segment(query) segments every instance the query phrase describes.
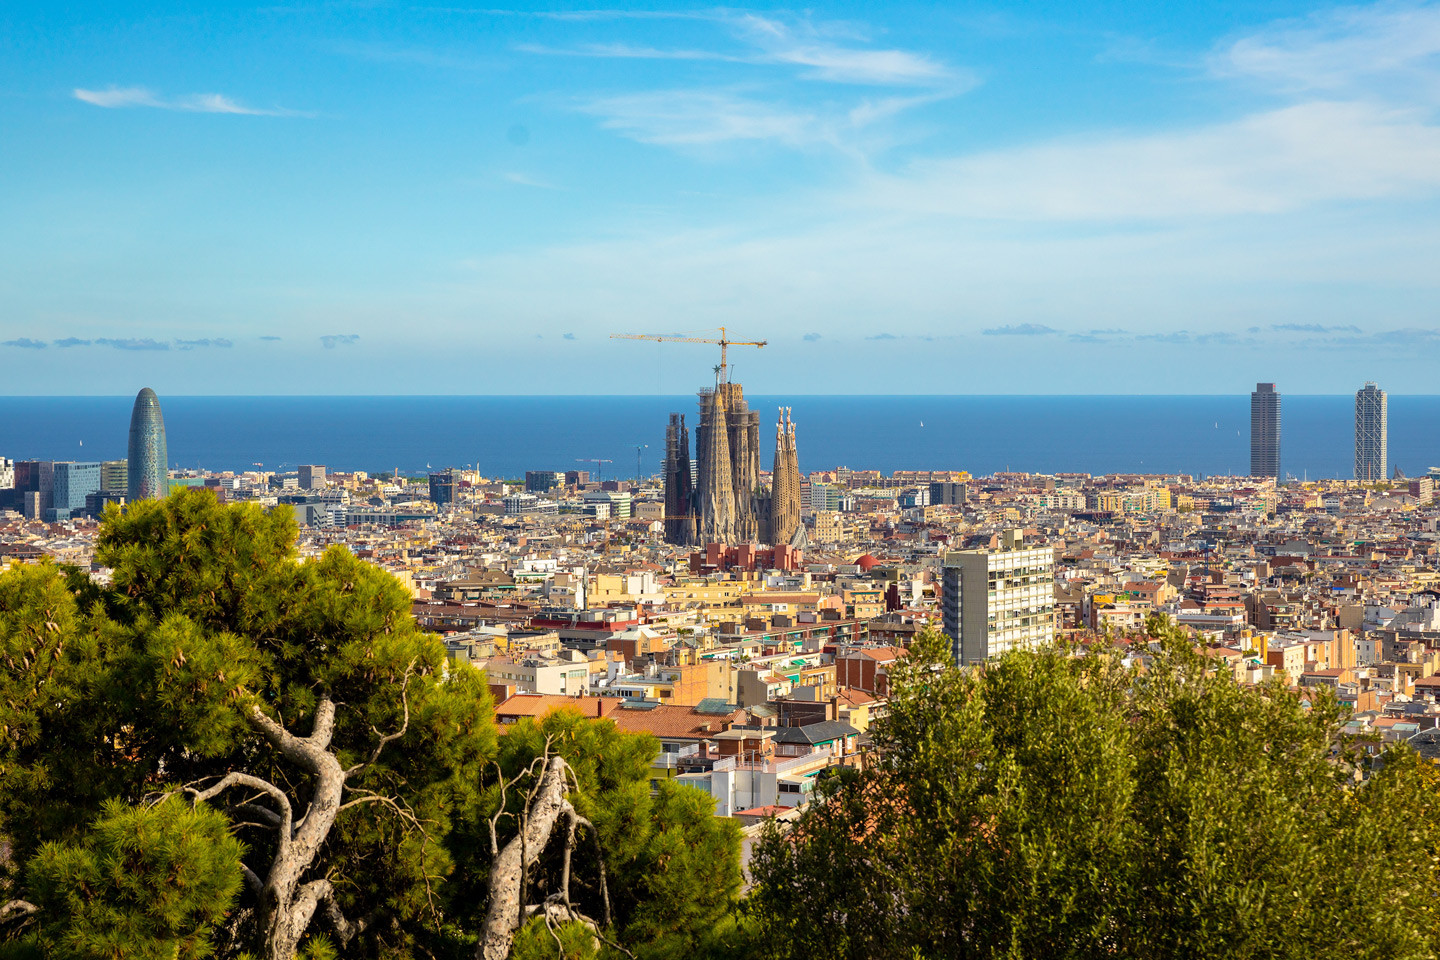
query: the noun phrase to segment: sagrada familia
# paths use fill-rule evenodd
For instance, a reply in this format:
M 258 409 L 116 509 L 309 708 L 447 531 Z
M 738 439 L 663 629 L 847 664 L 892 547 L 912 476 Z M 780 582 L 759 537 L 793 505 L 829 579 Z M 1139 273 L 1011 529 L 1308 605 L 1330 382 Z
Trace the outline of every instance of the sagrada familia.
M 692 472 L 689 431 L 683 414 L 671 413 L 667 429 L 664 466 L 666 542 L 678 545 L 757 542 L 805 548 L 806 531 L 801 519 L 801 486 L 794 427 L 788 407 L 780 411 L 770 486 L 761 485 L 759 412 L 749 409 L 740 384 L 721 380 L 714 389 L 700 390 L 695 449 L 695 468 Z

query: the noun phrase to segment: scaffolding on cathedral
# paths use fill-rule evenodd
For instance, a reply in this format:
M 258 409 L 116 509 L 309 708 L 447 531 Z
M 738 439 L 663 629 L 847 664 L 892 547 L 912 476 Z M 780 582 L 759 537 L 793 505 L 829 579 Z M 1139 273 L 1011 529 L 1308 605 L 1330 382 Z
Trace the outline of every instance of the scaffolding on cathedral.
M 683 414 L 671 413 L 666 435 L 665 483 L 666 541 L 678 545 L 761 542 L 791 545 L 804 544 L 805 532 L 800 516 L 800 480 L 793 422 L 787 409 L 781 409 L 771 487 L 762 486 L 759 450 L 759 412 L 748 408 L 741 384 L 718 380 L 714 388 L 699 391 L 699 421 L 696 428 L 693 483 L 688 432 Z

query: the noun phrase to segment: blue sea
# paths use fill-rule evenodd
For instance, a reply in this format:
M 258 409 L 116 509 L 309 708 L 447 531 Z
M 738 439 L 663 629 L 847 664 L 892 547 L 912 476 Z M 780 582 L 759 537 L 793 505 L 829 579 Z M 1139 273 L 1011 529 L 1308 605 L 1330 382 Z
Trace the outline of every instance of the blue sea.
M 683 412 L 694 429 L 695 397 L 161 397 L 172 467 L 212 469 L 292 469 L 300 463 L 322 463 L 335 470 L 422 472 L 428 467 L 476 465 L 488 476 L 518 477 L 526 470 L 593 469 L 598 458 L 605 478 L 634 477 L 638 445 L 642 474 L 658 472 L 668 412 Z M 802 469 L 966 469 L 979 476 L 1001 470 L 1237 474 L 1248 472 L 1249 395 L 1223 396 L 804 396 L 747 398 L 762 414 L 762 462 L 769 467 L 769 440 L 777 404 L 792 406 Z M 11 398 L 0 398 L 0 455 L 16 459 L 116 459 L 125 456 L 131 397 Z M 1352 474 L 1353 396 L 1288 396 L 1283 397 L 1282 469 L 1298 478 L 1348 477 Z M 1411 477 L 1440 462 L 1440 396 L 1392 396 L 1389 405 L 1389 460 Z

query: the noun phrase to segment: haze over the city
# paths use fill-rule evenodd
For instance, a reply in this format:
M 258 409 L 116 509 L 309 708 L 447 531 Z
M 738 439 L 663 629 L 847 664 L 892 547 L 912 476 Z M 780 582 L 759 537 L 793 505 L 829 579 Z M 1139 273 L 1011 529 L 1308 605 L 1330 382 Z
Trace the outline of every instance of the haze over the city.
M 722 325 L 770 344 L 736 359 L 738 376 L 760 393 L 1238 393 L 1269 380 L 1292 393 L 1346 393 L 1375 378 L 1393 393 L 1431 393 L 1440 329 L 1434 301 L 1440 279 L 1440 3 L 1028 4 L 831 4 L 818 8 L 483 9 L 396 3 L 307 3 L 202 11 L 177 3 L 55 5 L 23 1 L 0 9 L 0 332 L 10 394 L 132 394 L 140 382 L 164 393 L 684 393 L 703 383 L 711 356 L 702 349 L 608 340 L 609 333 L 691 331 Z

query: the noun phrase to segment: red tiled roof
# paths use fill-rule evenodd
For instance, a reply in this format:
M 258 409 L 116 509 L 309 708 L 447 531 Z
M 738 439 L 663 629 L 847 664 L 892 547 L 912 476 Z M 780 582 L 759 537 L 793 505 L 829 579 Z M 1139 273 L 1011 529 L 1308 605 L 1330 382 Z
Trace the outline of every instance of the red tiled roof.
M 737 722 L 744 717 L 744 710 L 738 710 L 725 714 L 699 714 L 693 707 L 663 704 L 649 709 L 617 709 L 607 715 L 621 731 L 636 733 L 649 733 L 663 739 L 706 739 L 723 731 L 729 723 Z M 708 724 L 709 730 L 703 729 Z
M 527 694 L 517 694 L 496 705 L 495 712 L 497 718 L 541 717 L 555 709 L 572 709 L 588 717 L 605 717 L 613 713 L 621 704 L 616 698 L 594 697 L 575 697 L 559 695 Z
M 846 659 L 861 656 L 884 663 L 891 662 L 900 658 L 905 653 L 902 648 L 890 646 L 885 647 L 863 648 L 851 652 L 845 655 Z

